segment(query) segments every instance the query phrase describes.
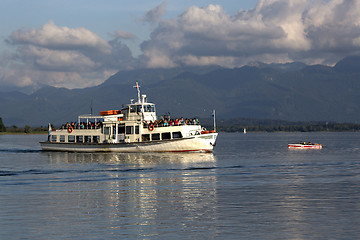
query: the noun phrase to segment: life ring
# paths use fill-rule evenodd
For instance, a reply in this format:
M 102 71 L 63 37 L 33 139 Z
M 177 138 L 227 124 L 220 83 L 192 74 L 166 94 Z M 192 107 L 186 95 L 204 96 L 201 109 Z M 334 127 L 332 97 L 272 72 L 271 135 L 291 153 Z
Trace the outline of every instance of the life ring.
M 152 131 L 154 130 L 154 125 L 152 124 L 150 124 L 148 128 L 151 132 Z
M 73 132 L 73 128 L 74 127 L 70 126 L 68 128 L 68 133 L 72 133 Z

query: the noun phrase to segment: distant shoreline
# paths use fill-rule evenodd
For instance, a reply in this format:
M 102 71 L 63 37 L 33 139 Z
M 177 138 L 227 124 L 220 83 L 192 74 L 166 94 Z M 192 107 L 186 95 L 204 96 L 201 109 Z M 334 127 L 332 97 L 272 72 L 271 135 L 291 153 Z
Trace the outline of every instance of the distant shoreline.
M 45 135 L 48 133 L 46 132 L 32 132 L 28 133 L 22 132 L 0 132 L 0 135 Z
M 243 133 L 245 128 L 247 133 L 254 132 L 360 132 L 360 123 L 347 123 L 325 122 L 326 121 L 318 122 L 292 122 L 280 120 L 262 119 L 245 119 L 239 118 L 237 119 L 219 119 L 217 122 L 217 132 L 238 132 Z M 31 134 L 35 135 L 48 134 L 48 127 L 32 127 L 28 125 L 24 127 L 7 127 L 5 132 L 0 132 L 0 135 L 27 135 Z M 213 119 L 209 118 L 204 119 L 199 119 L 203 126 L 209 130 L 213 130 Z M 52 126 L 54 130 L 58 127 Z
M 293 122 L 280 120 L 262 119 L 222 119 L 217 121 L 217 130 L 224 132 L 243 132 L 245 128 L 247 132 L 360 132 L 360 123 L 341 123 L 321 121 L 322 122 Z M 213 125 L 210 119 L 204 119 L 205 124 L 202 124 L 209 129 L 213 129 Z

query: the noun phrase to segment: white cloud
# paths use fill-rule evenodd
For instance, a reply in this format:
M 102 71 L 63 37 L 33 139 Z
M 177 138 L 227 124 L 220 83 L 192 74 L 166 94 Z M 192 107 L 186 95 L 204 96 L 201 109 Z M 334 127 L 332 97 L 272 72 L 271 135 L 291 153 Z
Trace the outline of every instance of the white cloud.
M 51 71 L 60 71 L 64 70 L 69 71 L 80 71 L 78 72 L 88 71 L 96 67 L 96 63 L 89 58 L 78 51 L 72 50 L 66 50 L 68 51 L 60 50 L 51 50 L 46 48 L 42 48 L 31 45 L 27 45 L 22 47 L 18 49 L 18 53 L 23 57 L 24 64 L 26 61 L 28 65 L 33 65 L 33 68 L 37 68 L 42 70 Z
M 146 66 L 149 68 L 171 68 L 176 66 L 171 59 L 169 55 L 161 51 L 161 49 L 151 49 L 151 50 L 146 52 L 145 55 L 148 58 L 146 62 Z
M 114 73 L 120 69 L 133 67 L 135 63 L 134 59 L 128 47 L 120 42 L 119 34 L 124 36 L 125 32 L 118 31 L 118 35 L 112 41 L 107 41 L 101 38 L 96 34 L 85 28 L 70 28 L 57 26 L 52 21 L 37 29 L 21 30 L 14 31 L 7 40 L 8 43 L 16 47 L 16 52 L 12 55 L 6 55 L 7 68 L 3 69 L 4 73 L 0 81 L 8 85 L 13 85 L 22 87 L 27 86 L 35 86 L 50 85 L 69 88 L 93 86 L 102 82 L 109 76 L 109 73 Z M 132 37 L 128 33 L 127 37 Z
M 85 28 L 76 28 L 60 27 L 55 25 L 51 20 L 50 22 L 44 25 L 40 29 L 20 30 L 13 32 L 9 38 L 9 43 L 16 45 L 20 44 L 25 45 L 27 44 L 41 47 L 51 49 L 76 49 L 78 50 L 84 48 L 102 52 L 108 55 L 111 51 L 111 48 L 107 42 L 94 33 L 89 30 Z
M 155 67 L 165 66 L 157 59 L 170 59 L 171 65 L 195 64 L 199 65 L 218 64 L 228 67 L 240 66 L 255 60 L 269 62 L 303 61 L 309 63 L 333 63 L 350 54 L 360 51 L 359 45 L 360 33 L 360 2 L 353 0 L 336 0 L 324 1 L 300 0 L 260 0 L 255 8 L 245 11 L 241 10 L 234 15 L 227 14 L 220 5 L 212 5 L 202 8 L 195 6 L 188 8 L 183 14 L 176 18 L 168 20 L 162 20 L 156 29 L 152 32 L 150 40 L 144 42 L 141 46 L 144 53 L 144 58 L 149 62 L 148 66 Z
M 199 57 L 192 55 L 189 55 L 181 57 L 181 61 L 184 62 L 185 62 L 189 65 L 201 66 L 212 65 L 217 65 L 230 66 L 235 65 L 236 58 L 229 56 L 219 56 L 221 57 L 215 56 L 203 56 Z

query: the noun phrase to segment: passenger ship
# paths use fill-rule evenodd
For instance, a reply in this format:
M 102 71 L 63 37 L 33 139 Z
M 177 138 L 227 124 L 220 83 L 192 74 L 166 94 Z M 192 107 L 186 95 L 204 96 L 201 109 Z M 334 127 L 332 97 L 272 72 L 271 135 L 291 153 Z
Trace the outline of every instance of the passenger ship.
M 42 150 L 51 151 L 92 152 L 212 152 L 216 142 L 217 137 L 214 114 L 214 130 L 208 131 L 199 124 L 195 123 L 188 124 L 179 122 L 171 125 L 166 121 L 171 120 L 166 118 L 159 120 L 157 118 L 155 104 L 148 102 L 146 95 L 140 95 L 140 86 L 136 82 L 136 87 L 138 95 L 138 101 L 134 103 L 133 100 L 121 110 L 100 111 L 100 116 L 84 115 L 78 117 L 78 124 L 74 125 L 68 124 L 60 129 L 52 130 L 49 123 L 49 132 L 47 141 L 40 142 Z

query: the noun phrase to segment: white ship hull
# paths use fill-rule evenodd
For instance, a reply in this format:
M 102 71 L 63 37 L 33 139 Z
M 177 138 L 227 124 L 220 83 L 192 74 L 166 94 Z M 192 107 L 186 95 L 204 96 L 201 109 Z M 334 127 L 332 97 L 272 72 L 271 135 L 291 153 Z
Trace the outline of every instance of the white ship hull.
M 186 138 L 167 140 L 144 142 L 122 143 L 73 143 L 51 142 L 40 142 L 42 149 L 46 151 L 58 151 L 81 152 L 212 152 L 213 148 L 215 144 L 218 133 L 210 133 L 206 134 L 198 135 Z

